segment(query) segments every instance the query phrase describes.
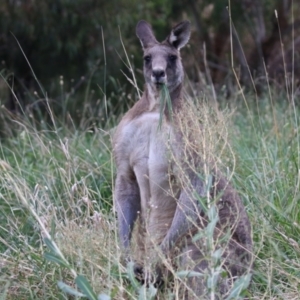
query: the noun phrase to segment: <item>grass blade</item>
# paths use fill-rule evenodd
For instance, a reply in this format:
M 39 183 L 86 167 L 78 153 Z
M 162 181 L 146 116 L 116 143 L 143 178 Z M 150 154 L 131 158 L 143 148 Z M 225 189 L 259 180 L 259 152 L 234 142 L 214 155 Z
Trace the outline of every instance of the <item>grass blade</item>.
M 96 295 L 93 290 L 90 284 L 84 276 L 80 275 L 78 275 L 75 280 L 75 282 L 78 287 L 84 294 L 89 300 L 98 300 Z

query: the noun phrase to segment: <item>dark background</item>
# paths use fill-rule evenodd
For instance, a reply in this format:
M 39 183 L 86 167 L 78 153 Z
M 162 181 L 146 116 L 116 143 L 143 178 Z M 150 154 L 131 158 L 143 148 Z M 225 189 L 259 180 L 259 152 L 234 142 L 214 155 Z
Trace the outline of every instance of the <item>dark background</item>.
M 137 76 L 139 86 L 142 86 L 141 68 L 142 64 L 140 44 L 134 33 L 137 20 L 144 19 L 152 24 L 158 40 L 164 39 L 173 25 L 184 19 L 189 19 L 192 23 L 192 35 L 189 46 L 182 51 L 187 77 L 197 87 L 213 84 L 217 90 L 223 90 L 228 97 L 235 91 L 238 82 L 247 90 L 252 90 L 258 94 L 264 91 L 269 83 L 280 90 L 295 89 L 299 86 L 300 68 L 300 4 L 289 0 L 232 0 L 230 4 L 223 0 L 186 0 L 182 1 L 160 0 L 149 1 L 133 0 L 110 1 L 94 0 L 54 0 L 50 1 L 16 0 L 2 0 L 0 7 L 0 104 L 13 113 L 24 113 L 36 109 L 45 110 L 46 100 L 57 115 L 69 113 L 75 121 L 94 112 L 85 110 L 84 106 L 87 102 L 98 110 L 97 117 L 102 120 L 105 116 L 102 110 L 116 114 L 122 110 L 123 106 L 135 100 L 134 88 L 120 70 L 132 79 L 130 72 L 126 66 L 126 57 L 120 37 Z

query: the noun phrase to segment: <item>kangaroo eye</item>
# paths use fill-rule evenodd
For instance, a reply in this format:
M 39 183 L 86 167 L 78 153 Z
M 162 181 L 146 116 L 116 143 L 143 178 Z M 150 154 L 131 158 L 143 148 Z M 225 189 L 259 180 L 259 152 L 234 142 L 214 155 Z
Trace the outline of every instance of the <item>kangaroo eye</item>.
M 177 57 L 176 55 L 169 55 L 169 60 L 172 62 L 176 61 Z
M 151 56 L 150 55 L 146 55 L 144 58 L 144 60 L 147 64 L 148 63 L 151 61 Z

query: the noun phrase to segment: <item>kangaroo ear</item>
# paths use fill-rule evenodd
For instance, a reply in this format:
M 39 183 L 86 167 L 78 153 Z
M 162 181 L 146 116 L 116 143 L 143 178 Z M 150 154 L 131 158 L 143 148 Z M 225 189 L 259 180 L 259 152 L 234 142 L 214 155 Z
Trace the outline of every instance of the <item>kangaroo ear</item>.
M 143 48 L 144 49 L 154 44 L 158 43 L 154 35 L 150 24 L 143 20 L 142 20 L 140 21 L 139 21 L 136 27 L 136 34 L 138 38 L 139 38 Z
M 179 50 L 186 45 L 190 37 L 191 25 L 189 21 L 182 21 L 173 28 L 168 38 L 167 39 L 168 42 L 177 49 Z

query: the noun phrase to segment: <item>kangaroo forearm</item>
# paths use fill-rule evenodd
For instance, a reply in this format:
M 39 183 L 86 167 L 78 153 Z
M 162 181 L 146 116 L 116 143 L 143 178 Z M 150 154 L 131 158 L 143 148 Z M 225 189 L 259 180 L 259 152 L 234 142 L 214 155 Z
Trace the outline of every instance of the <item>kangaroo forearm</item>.
M 173 247 L 181 236 L 186 233 L 190 225 L 185 216 L 181 211 L 179 216 L 179 212 L 176 216 L 175 214 L 174 220 L 171 227 L 162 242 L 160 246 L 161 249 L 163 253 L 167 256 L 169 252 Z
M 173 219 L 172 224 L 167 234 L 161 244 L 161 249 L 166 255 L 176 243 L 178 239 L 188 232 L 189 229 L 195 225 L 201 213 L 200 208 L 196 200 L 185 192 L 183 192 L 180 196 L 175 214 Z

